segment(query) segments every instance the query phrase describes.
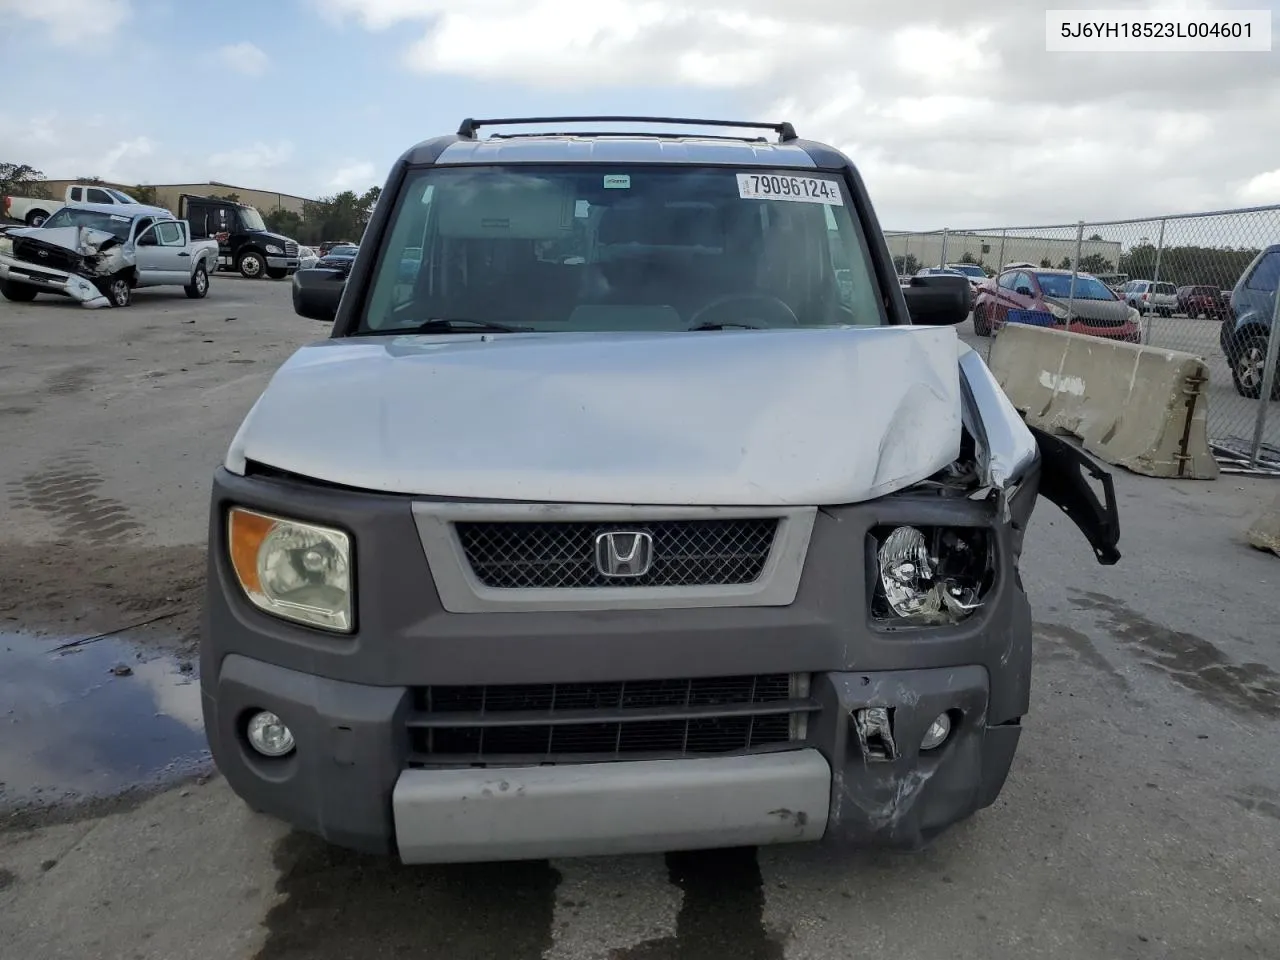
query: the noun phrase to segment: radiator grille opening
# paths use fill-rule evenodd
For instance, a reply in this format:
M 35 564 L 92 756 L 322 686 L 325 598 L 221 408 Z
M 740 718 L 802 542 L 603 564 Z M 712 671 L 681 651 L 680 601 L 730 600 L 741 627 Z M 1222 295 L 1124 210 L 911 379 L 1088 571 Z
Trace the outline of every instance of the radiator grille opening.
M 700 586 L 742 585 L 757 582 L 764 570 L 777 533 L 778 518 L 626 522 L 460 522 L 455 526 L 465 557 L 474 575 L 484 586 L 494 588 L 546 588 Z M 652 538 L 651 567 L 643 576 L 622 578 L 606 576 L 598 564 L 596 539 L 601 534 L 619 530 L 646 533 Z
M 771 674 L 730 677 L 600 683 L 420 687 L 413 690 L 413 711 L 408 720 L 411 762 L 419 764 L 508 762 L 545 763 L 648 757 L 673 758 L 741 753 L 788 748 L 804 738 L 805 717 L 818 707 L 808 697 L 808 674 Z

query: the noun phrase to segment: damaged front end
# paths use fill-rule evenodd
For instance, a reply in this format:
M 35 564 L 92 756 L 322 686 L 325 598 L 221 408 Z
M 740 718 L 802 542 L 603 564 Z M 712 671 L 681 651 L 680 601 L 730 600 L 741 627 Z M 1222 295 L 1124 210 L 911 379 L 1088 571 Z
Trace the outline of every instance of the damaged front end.
M 64 294 L 91 309 L 109 305 L 107 282 L 134 266 L 134 258 L 120 238 L 110 232 L 82 226 L 56 228 L 12 231 L 6 239 L 9 251 L 0 251 L 0 275 L 10 282 L 28 284 L 44 292 Z
M 863 560 L 868 606 L 866 651 L 861 672 L 833 672 L 814 677 L 813 695 L 835 723 L 823 729 L 821 748 L 833 765 L 829 837 L 910 849 L 922 847 L 945 828 L 993 802 L 1003 788 L 1030 704 L 1032 617 L 1018 571 L 1025 531 L 1040 496 L 1057 505 L 1079 528 L 1104 566 L 1118 562 L 1118 523 L 1111 477 L 1071 444 L 1025 426 L 977 353 L 962 345 L 960 365 L 964 410 L 961 456 L 929 479 L 881 500 L 872 518 L 832 511 L 834 519 L 865 535 Z M 1101 485 L 1101 496 L 1089 482 L 1090 476 Z

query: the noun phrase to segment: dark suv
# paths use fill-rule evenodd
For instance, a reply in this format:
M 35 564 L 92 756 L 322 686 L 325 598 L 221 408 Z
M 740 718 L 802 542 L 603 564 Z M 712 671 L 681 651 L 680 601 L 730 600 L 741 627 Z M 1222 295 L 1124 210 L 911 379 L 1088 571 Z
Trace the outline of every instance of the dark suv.
M 1221 324 L 1220 345 L 1230 365 L 1236 390 L 1242 396 L 1252 399 L 1261 398 L 1269 334 L 1273 327 L 1277 290 L 1280 285 L 1280 243 L 1262 250 L 1241 275 L 1231 294 L 1231 309 L 1229 318 Z M 1271 400 L 1280 400 L 1280 370 L 1276 370 L 1271 393 Z

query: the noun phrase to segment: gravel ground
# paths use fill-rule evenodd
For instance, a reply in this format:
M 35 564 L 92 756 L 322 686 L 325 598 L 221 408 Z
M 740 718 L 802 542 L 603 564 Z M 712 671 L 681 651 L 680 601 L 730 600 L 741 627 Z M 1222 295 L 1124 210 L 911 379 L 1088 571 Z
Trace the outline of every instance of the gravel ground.
M 867 855 L 816 847 L 444 868 L 407 868 L 338 851 L 245 810 L 215 774 L 94 803 L 53 806 L 0 824 L 0 958 L 110 957 L 142 960 L 430 957 L 484 960 L 599 958 L 603 960 L 843 960 L 856 956 L 1198 960 L 1205 957 L 1280 958 L 1280 899 L 1276 882 L 1280 837 L 1280 658 L 1276 595 L 1280 560 L 1244 545 L 1243 531 L 1277 489 L 1272 481 L 1226 476 L 1214 483 L 1173 483 L 1117 474 L 1124 558 L 1116 568 L 1097 567 L 1085 542 L 1059 513 L 1042 505 L 1029 534 L 1023 573 L 1036 610 L 1037 655 L 1032 710 L 1011 779 L 997 804 L 914 856 Z M 156 619 L 127 636 L 157 654 L 190 653 L 201 584 L 208 475 L 272 370 L 297 346 L 327 331 L 290 313 L 287 285 L 218 277 L 207 300 L 195 304 L 167 291 L 143 291 L 129 310 L 91 312 L 53 301 L 0 307 L 0 632 L 12 644 L 83 638 Z M 22 735 L 16 724 L 0 727 L 0 739 Z

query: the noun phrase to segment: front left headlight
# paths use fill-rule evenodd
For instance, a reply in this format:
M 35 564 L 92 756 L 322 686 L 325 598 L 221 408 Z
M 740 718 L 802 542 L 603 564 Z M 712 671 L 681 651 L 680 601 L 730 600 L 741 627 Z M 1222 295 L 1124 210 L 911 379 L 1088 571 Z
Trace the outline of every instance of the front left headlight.
M 908 625 L 936 625 L 961 622 L 981 607 L 995 580 L 994 549 L 992 533 L 983 528 L 923 527 L 901 526 L 872 532 L 876 544 L 877 578 L 872 603 L 872 615 L 876 620 L 904 622 Z
M 283 254 L 283 248 L 274 244 L 267 244 L 265 247 L 267 254 L 278 255 Z
M 1128 311 L 1128 319 L 1130 323 L 1136 324 L 1140 324 L 1142 318 L 1140 312 L 1131 306 Z
M 351 632 L 354 623 L 351 567 L 351 538 L 340 530 L 236 507 L 229 511 L 228 528 L 231 566 L 246 596 L 259 609 L 279 617 L 338 632 Z
M 12 256 L 13 251 L 13 239 L 7 236 L 0 236 L 0 254 Z
M 1070 313 L 1066 308 L 1054 303 L 1046 303 L 1047 311 L 1058 320 L 1065 321 L 1070 317 Z

